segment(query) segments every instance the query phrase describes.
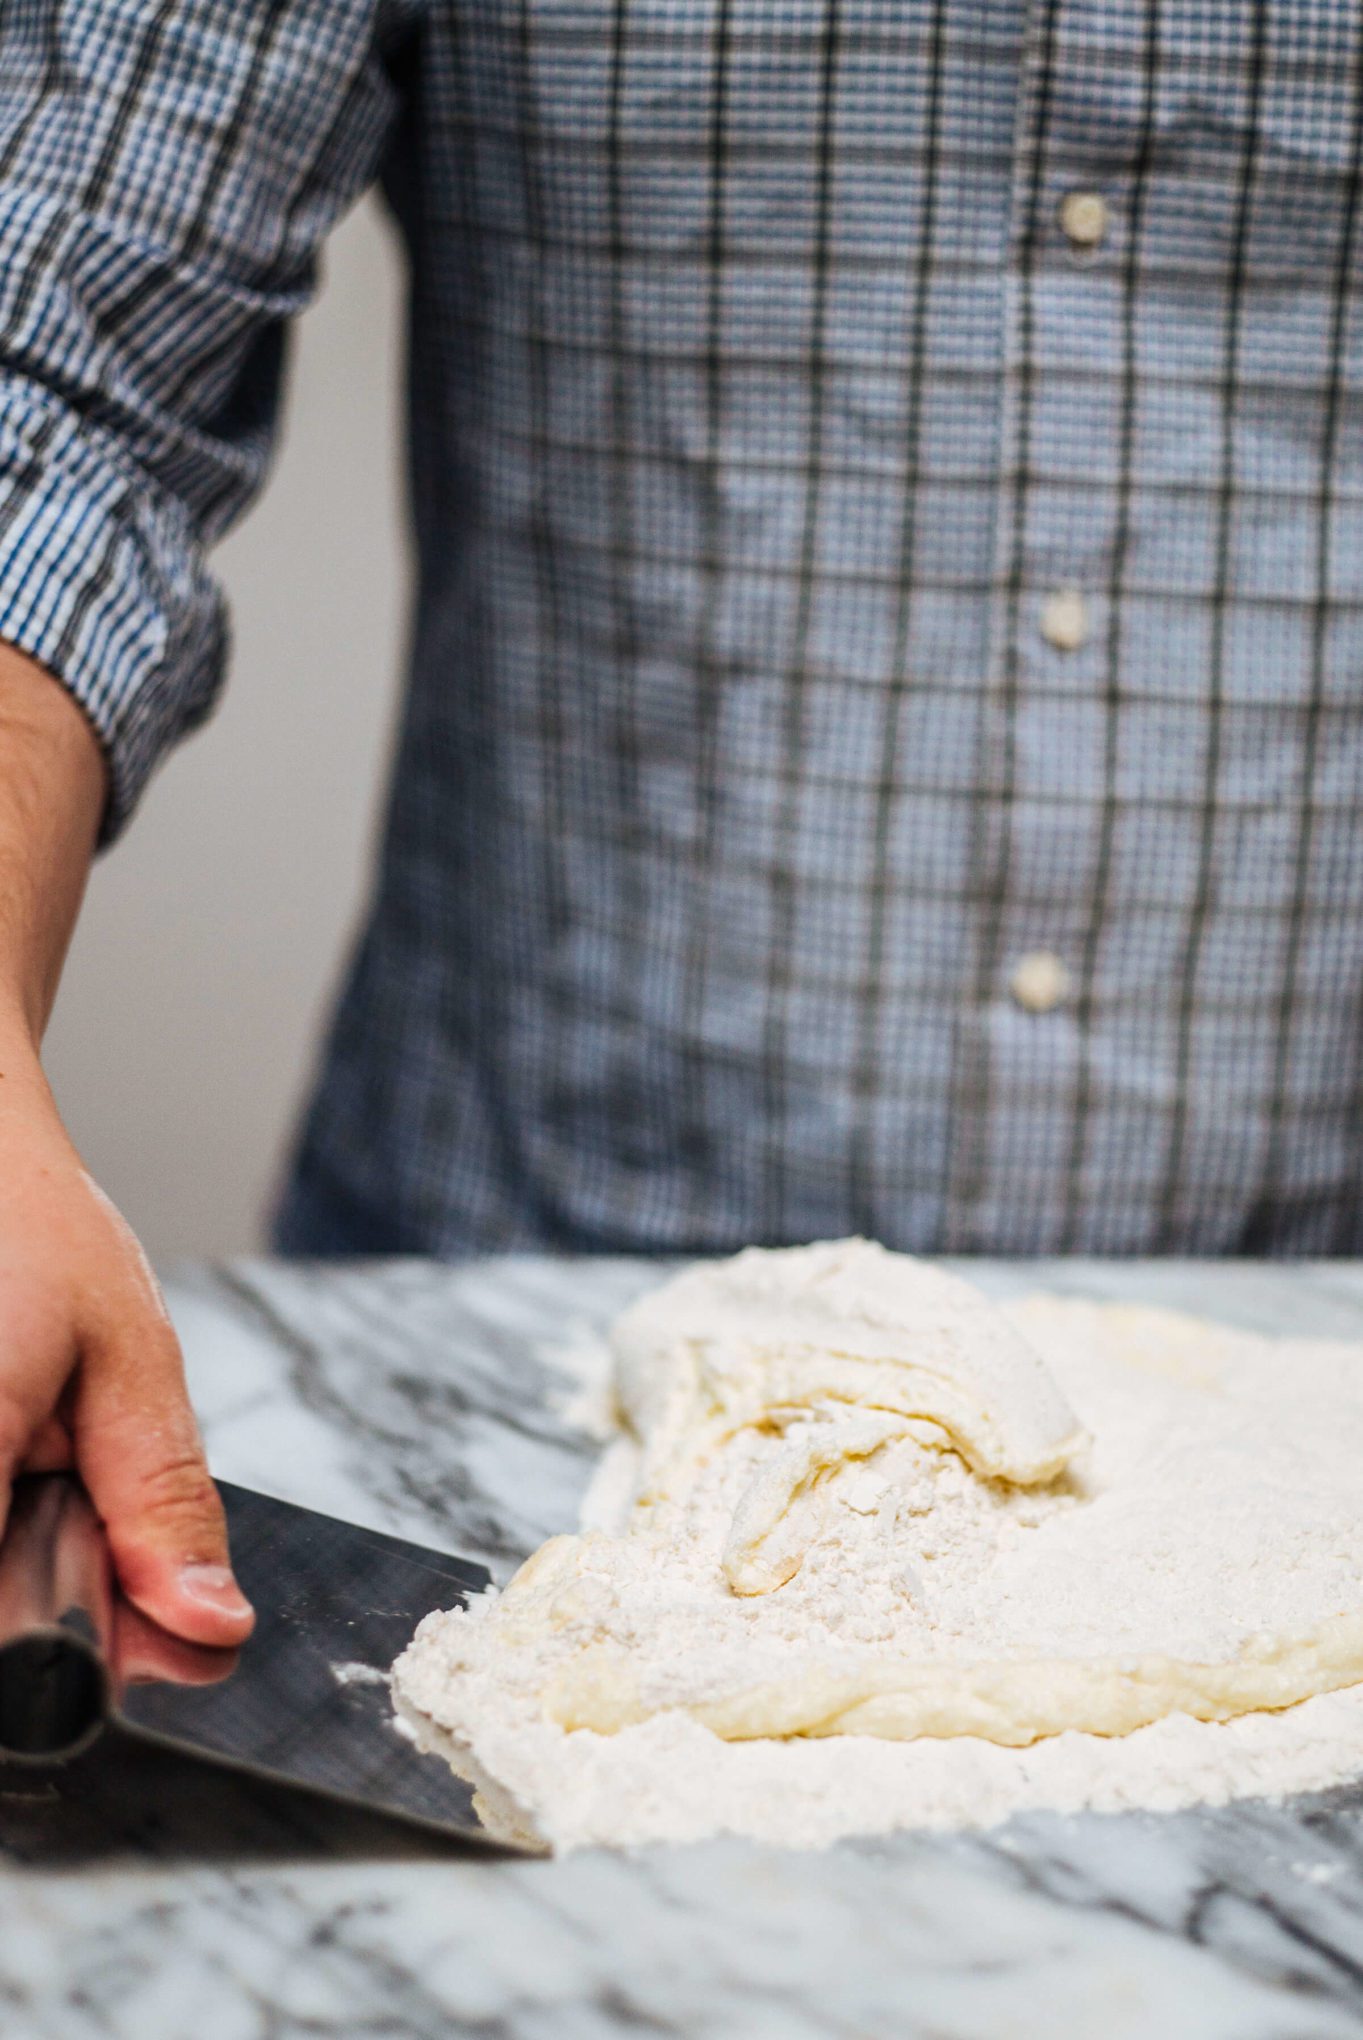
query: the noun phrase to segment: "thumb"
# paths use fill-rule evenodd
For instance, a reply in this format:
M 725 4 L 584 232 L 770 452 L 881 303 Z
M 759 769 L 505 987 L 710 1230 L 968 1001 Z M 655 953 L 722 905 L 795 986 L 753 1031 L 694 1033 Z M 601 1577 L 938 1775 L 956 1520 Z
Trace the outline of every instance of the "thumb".
M 163 1628 L 192 1642 L 222 1646 L 240 1644 L 249 1633 L 255 1619 L 231 1572 L 223 1505 L 210 1477 L 186 1389 L 178 1342 L 167 1323 L 140 1327 L 135 1349 L 126 1339 L 81 1355 L 72 1423 L 77 1466 L 105 1527 L 120 1584 L 129 1601 Z

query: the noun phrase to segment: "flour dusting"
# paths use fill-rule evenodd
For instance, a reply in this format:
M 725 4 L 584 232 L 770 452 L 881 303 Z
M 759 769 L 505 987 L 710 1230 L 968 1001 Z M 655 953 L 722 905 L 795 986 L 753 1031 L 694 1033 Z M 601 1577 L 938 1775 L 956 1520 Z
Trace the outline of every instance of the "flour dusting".
M 859 1241 L 748 1254 L 688 1271 L 628 1310 L 613 1333 L 614 1372 L 591 1406 L 620 1413 L 575 1534 L 549 1540 L 505 1589 L 426 1620 L 394 1670 L 395 1703 L 418 1739 L 475 1781 L 485 1822 L 506 1837 L 565 1848 L 740 1833 L 799 1848 L 900 1827 L 987 1825 L 1023 1808 L 1161 1808 L 1326 1786 L 1363 1770 L 1363 1518 L 1356 1475 L 1363 1444 L 1363 1349 L 1343 1343 L 1262 1339 L 1157 1310 L 1037 1297 L 997 1310 L 957 1277 Z

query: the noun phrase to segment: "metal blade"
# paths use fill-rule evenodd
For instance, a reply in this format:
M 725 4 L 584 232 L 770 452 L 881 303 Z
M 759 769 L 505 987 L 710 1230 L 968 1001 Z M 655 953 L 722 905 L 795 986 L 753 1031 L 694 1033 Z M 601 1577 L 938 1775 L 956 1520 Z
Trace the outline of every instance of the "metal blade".
M 172 1639 L 131 1608 L 114 1589 L 101 1527 L 78 1484 L 61 1475 L 18 1482 L 11 1523 L 0 1549 L 0 1756 L 49 1761 L 87 1746 L 104 1718 L 115 1720 L 137 1738 L 402 1817 L 485 1846 L 496 1846 L 473 1810 L 473 1790 L 438 1757 L 420 1753 L 396 1720 L 386 1673 L 425 1613 L 461 1604 L 489 1580 L 480 1566 L 222 1482 L 237 1576 L 257 1611 L 257 1629 L 239 1653 L 216 1651 Z

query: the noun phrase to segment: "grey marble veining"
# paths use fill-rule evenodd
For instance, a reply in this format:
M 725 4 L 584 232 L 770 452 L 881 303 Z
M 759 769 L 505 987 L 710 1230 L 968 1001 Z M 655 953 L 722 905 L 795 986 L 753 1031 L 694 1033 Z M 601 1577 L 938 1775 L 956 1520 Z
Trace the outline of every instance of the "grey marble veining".
M 60 1775 L 0 1773 L 0 2035 L 290 2040 L 321 2033 L 420 2036 L 460 2032 L 561 2040 L 613 2032 L 762 2040 L 891 2035 L 978 2040 L 1040 2035 L 1288 2040 L 1363 2033 L 1363 1790 L 1171 1815 L 1021 1818 L 984 1835 L 884 1837 L 806 1856 L 729 1843 L 542 1862 L 467 1863 L 391 1825 L 203 1773 L 185 1763 L 105 1746 Z M 170 1289 L 215 1467 L 223 1476 L 483 1559 L 502 1575 L 543 1536 L 572 1522 L 592 1452 L 566 1421 L 555 1349 L 593 1336 L 658 1267 L 521 1260 L 451 1271 L 413 1262 L 314 1270 L 261 1262 L 183 1271 Z M 970 1268 L 996 1294 L 1037 1287 L 1174 1304 L 1250 1328 L 1363 1338 L 1363 1268 L 1067 1263 Z

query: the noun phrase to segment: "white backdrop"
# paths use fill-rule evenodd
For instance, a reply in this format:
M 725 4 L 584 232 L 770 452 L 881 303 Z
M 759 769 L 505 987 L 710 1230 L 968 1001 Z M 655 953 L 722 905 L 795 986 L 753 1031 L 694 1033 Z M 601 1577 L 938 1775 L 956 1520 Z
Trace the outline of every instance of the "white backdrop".
M 298 326 L 281 456 L 260 505 L 215 555 L 233 606 L 235 645 L 227 693 L 217 718 L 163 767 L 128 835 L 97 867 L 47 1042 L 47 1061 L 61 1103 L 88 1164 L 158 1258 L 254 1246 L 365 885 L 402 655 L 406 574 L 400 491 L 399 259 L 376 205 L 367 204 L 332 238 L 321 299 Z

